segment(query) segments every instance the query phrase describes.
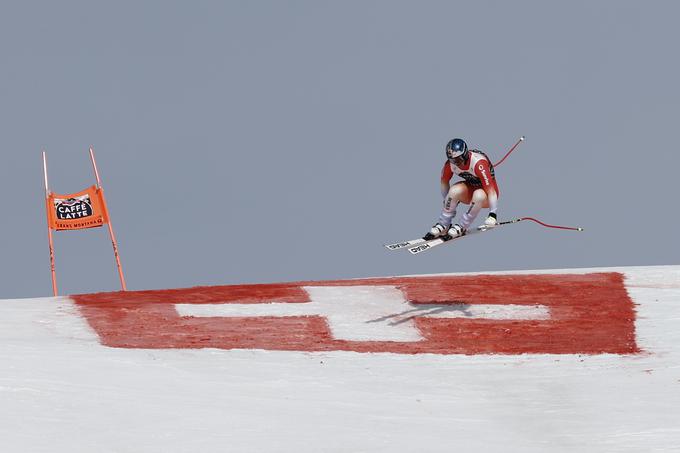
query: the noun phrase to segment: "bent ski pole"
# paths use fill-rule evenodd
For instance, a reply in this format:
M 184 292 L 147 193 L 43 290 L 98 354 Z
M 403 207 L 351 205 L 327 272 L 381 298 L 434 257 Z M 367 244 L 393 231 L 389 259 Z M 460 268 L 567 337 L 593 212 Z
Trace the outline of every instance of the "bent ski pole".
M 521 136 L 518 140 L 510 149 L 500 161 L 494 164 L 493 163 L 494 167 L 498 167 L 514 150 L 521 142 L 525 140 L 525 136 Z
M 500 225 L 515 223 L 520 222 L 525 220 L 529 220 L 548 228 L 561 229 L 579 231 L 584 231 L 583 227 L 575 227 L 565 226 L 553 225 L 545 223 L 539 220 L 532 217 L 523 217 L 515 219 L 506 221 L 499 222 L 499 226 Z

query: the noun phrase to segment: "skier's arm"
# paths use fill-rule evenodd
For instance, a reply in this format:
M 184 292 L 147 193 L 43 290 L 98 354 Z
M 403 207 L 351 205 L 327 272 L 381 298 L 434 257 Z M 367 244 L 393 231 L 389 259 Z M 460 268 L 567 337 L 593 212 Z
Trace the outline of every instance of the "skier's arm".
M 453 175 L 453 173 L 447 160 L 444 165 L 442 169 L 441 176 L 440 181 L 441 179 L 441 189 L 442 197 L 445 198 L 450 190 L 450 181 Z
M 489 207 L 489 213 L 495 217 L 498 206 L 498 196 L 492 175 L 488 163 L 484 160 L 480 160 L 475 167 L 475 173 L 482 183 L 482 187 L 487 196 Z

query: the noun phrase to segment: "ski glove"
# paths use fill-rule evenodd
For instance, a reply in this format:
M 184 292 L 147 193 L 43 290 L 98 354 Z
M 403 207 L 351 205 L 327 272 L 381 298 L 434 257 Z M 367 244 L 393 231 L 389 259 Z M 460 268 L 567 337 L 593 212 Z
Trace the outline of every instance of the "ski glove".
M 490 213 L 486 219 L 484 223 L 484 225 L 488 228 L 492 228 L 496 226 L 497 226 L 497 222 L 496 215 L 495 213 Z

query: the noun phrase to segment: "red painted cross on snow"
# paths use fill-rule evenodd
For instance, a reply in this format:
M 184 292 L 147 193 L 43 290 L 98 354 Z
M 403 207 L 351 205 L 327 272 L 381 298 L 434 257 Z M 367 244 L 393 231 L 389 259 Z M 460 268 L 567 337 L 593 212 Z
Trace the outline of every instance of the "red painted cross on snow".
M 344 350 L 367 352 L 470 354 L 489 353 L 633 353 L 638 351 L 635 341 L 633 304 L 625 290 L 622 276 L 616 272 L 578 275 L 496 275 L 393 278 L 261 285 L 246 285 L 86 295 L 74 297 L 81 310 L 106 346 L 136 348 L 240 348 L 313 351 Z

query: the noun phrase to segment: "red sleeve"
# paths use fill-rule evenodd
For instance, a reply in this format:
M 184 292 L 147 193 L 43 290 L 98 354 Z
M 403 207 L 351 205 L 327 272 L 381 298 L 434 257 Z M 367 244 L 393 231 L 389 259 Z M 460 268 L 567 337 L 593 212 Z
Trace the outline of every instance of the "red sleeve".
M 480 179 L 483 188 L 487 196 L 490 212 L 494 213 L 497 211 L 498 201 L 498 188 L 495 179 L 492 175 L 490 170 L 489 163 L 485 160 L 480 160 L 475 164 L 474 173 Z
M 486 160 L 479 160 L 475 166 L 474 172 L 476 176 L 480 179 L 483 188 L 489 196 L 491 190 L 496 191 L 496 184 L 494 179 L 491 174 L 489 165 Z
M 441 176 L 441 182 L 444 183 L 448 183 L 451 179 L 453 175 L 453 172 L 448 161 L 446 161 L 442 169 Z

